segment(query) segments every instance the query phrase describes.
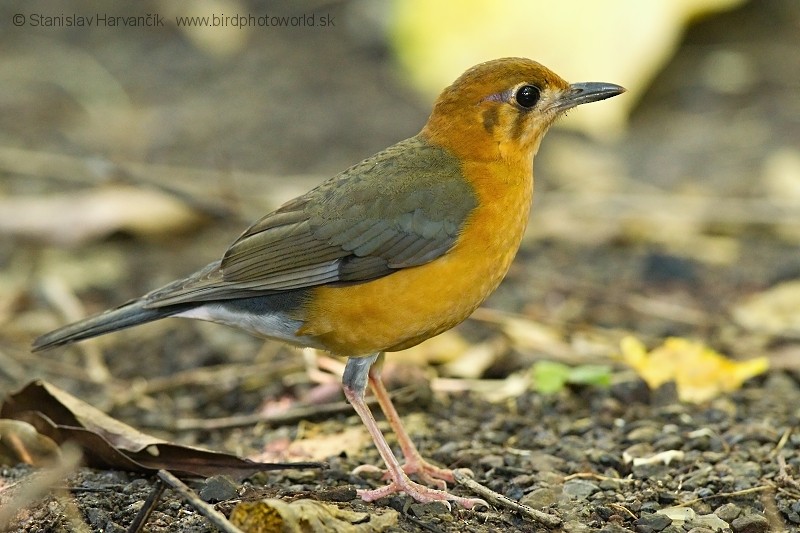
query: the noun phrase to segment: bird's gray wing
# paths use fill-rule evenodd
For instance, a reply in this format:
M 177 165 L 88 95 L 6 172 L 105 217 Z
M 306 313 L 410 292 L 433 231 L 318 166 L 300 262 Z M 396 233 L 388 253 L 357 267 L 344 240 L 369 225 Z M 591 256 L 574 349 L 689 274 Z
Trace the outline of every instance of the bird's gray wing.
M 178 281 L 147 295 L 147 307 L 158 307 L 182 303 L 237 298 L 336 283 L 357 283 L 387 275 L 397 270 L 427 263 L 447 252 L 453 245 L 477 202 L 472 187 L 462 176 L 460 164 L 454 156 L 417 136 L 399 143 L 348 169 L 302 196 L 288 202 L 247 229 L 229 248 L 223 258 L 185 280 Z

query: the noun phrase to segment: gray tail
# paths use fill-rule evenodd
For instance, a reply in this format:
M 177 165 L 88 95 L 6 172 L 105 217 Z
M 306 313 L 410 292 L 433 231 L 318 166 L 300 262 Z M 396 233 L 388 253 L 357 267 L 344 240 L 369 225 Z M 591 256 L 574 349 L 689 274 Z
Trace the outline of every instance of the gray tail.
M 34 340 L 31 348 L 34 352 L 68 344 L 89 338 L 167 317 L 188 309 L 193 305 L 184 305 L 168 306 L 160 308 L 144 308 L 144 299 L 131 301 L 119 307 L 65 326 L 41 336 Z

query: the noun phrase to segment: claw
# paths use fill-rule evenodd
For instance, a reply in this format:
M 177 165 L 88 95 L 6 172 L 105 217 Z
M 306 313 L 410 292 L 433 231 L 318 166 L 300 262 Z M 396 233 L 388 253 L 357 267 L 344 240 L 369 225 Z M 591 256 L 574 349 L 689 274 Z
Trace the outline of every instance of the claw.
M 404 476 L 382 487 L 370 490 L 362 489 L 358 491 L 358 495 L 363 501 L 371 502 L 388 496 L 394 494 L 402 492 L 419 502 L 426 503 L 438 501 L 443 503 L 447 506 L 448 511 L 452 510 L 451 501 L 467 509 L 472 509 L 478 506 L 484 506 L 487 510 L 490 508 L 488 503 L 484 500 L 479 498 L 466 498 L 457 496 L 444 491 L 429 488 L 412 481 Z
M 447 482 L 455 482 L 452 470 L 445 469 L 432 465 L 420 457 L 419 460 L 412 461 L 408 461 L 401 467 L 406 475 L 416 475 L 423 484 L 433 486 L 440 490 L 445 490 L 447 487 Z M 363 464 L 352 470 L 352 473 L 356 475 L 365 474 L 373 474 L 382 473 L 382 480 L 389 480 L 391 476 L 389 471 L 381 469 L 373 465 Z

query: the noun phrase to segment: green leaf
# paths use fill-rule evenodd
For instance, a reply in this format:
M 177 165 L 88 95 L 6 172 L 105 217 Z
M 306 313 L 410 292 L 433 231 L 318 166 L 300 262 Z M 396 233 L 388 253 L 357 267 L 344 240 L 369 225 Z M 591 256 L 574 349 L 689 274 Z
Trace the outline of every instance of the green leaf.
M 558 392 L 569 384 L 578 385 L 587 385 L 601 387 L 607 387 L 611 384 L 612 368 L 607 365 L 584 365 L 572 367 L 554 361 L 538 361 L 532 366 L 533 386 L 536 391 L 545 394 L 552 394 Z
M 574 384 L 589 385 L 601 387 L 607 387 L 611 385 L 612 370 L 610 366 L 606 365 L 581 365 L 571 369 L 568 379 L 569 383 Z
M 552 394 L 562 390 L 567 382 L 570 372 L 570 367 L 560 363 L 549 361 L 538 361 L 532 366 L 533 384 L 535 390 L 541 393 L 548 394 Z

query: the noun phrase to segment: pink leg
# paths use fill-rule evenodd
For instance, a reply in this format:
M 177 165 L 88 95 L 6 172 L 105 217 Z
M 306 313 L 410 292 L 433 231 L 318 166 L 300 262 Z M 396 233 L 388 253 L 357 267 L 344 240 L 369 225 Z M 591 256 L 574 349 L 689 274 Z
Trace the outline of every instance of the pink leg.
M 367 357 L 348 359 L 343 378 L 344 393 L 367 428 L 379 453 L 386 464 L 388 477 L 391 481 L 388 485 L 374 490 L 359 490 L 358 494 L 365 501 L 373 501 L 398 492 L 404 492 L 415 500 L 423 503 L 436 501 L 455 502 L 468 509 L 480 504 L 489 509 L 488 503 L 480 499 L 459 497 L 444 491 L 429 488 L 410 480 L 399 463 L 377 425 L 374 418 L 364 400 L 364 394 L 367 382 L 372 380 L 369 369 L 381 354 L 375 354 Z M 392 406 L 391 410 L 407 442 L 411 443 L 401 424 Z M 411 447 L 418 457 L 419 455 L 412 443 Z M 380 388 L 387 394 L 381 383 Z
M 446 482 L 455 482 L 452 470 L 438 467 L 430 463 L 423 458 L 406 431 L 386 389 L 381 377 L 382 361 L 378 360 L 369 370 L 369 383 L 382 410 L 396 436 L 406 461 L 402 468 L 406 474 L 415 474 L 425 483 L 435 485 L 442 489 L 446 488 Z

